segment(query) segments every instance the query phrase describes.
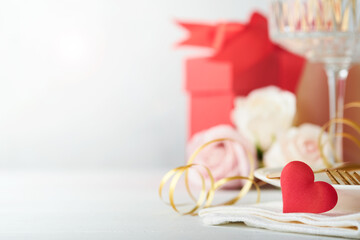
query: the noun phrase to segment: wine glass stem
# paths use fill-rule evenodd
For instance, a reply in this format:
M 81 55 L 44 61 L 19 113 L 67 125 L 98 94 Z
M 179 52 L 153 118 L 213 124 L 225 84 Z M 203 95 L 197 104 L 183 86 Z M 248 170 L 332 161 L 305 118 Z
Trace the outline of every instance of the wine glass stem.
M 348 67 L 339 67 L 332 65 L 325 65 L 326 73 L 328 78 L 329 98 L 329 107 L 330 119 L 339 118 L 343 118 L 346 80 L 348 73 Z M 342 137 L 338 137 L 343 131 L 343 127 L 341 123 L 333 123 L 329 129 L 330 139 L 334 148 L 335 153 L 331 156 L 330 160 L 333 165 L 336 161 L 337 158 L 339 161 L 343 161 L 342 141 Z

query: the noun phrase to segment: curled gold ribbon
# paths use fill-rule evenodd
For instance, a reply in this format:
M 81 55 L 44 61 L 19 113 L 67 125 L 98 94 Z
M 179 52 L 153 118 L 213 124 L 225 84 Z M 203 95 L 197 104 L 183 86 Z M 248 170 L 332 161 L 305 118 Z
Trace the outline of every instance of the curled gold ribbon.
M 159 188 L 159 196 L 164 202 L 162 194 L 165 184 L 170 180 L 169 189 L 169 204 L 175 211 L 183 215 L 195 215 L 196 211 L 202 207 L 205 208 L 210 207 L 215 195 L 215 191 L 231 181 L 243 179 L 244 180 L 248 180 L 239 192 L 234 198 L 229 200 L 224 203 L 217 205 L 230 205 L 234 204 L 249 192 L 253 184 L 257 191 L 257 204 L 260 200 L 260 188 L 254 180 L 255 161 L 253 155 L 247 151 L 247 153 L 250 165 L 250 172 L 248 177 L 240 176 L 226 177 L 215 182 L 214 178 L 209 168 L 203 165 L 193 163 L 195 159 L 202 150 L 211 144 L 224 141 L 231 141 L 237 143 L 237 141 L 229 138 L 220 138 L 208 142 L 199 147 L 190 157 L 187 163 L 187 165 L 175 168 L 166 173 L 161 180 Z M 180 206 L 179 204 L 175 204 L 174 199 L 174 194 L 177 183 L 183 174 L 185 174 L 185 184 L 187 192 L 190 197 L 194 202 L 195 206 L 189 211 L 182 213 L 178 210 L 177 205 Z M 190 187 L 188 180 L 188 171 L 195 167 L 201 167 L 206 171 L 210 180 L 210 186 L 208 192 L 206 189 L 205 178 L 200 171 L 196 170 L 200 177 L 202 184 L 201 190 L 198 198 L 196 199 L 192 193 Z
M 164 186 L 169 179 L 172 178 L 169 188 L 169 202 L 171 206 L 176 212 L 180 213 L 180 212 L 177 208 L 174 202 L 174 192 L 178 181 L 183 173 L 192 167 L 196 166 L 197 164 L 190 164 L 188 165 L 179 167 L 171 170 L 167 173 L 166 173 L 161 181 L 159 189 L 159 195 L 162 200 L 162 191 Z M 200 195 L 196 203 L 195 207 L 194 207 L 189 211 L 183 214 L 185 215 L 189 214 L 190 215 L 194 213 L 203 203 L 208 196 L 206 196 L 206 191 L 205 180 L 202 174 L 198 171 L 197 171 L 200 177 L 202 182 L 202 186 Z M 211 184 L 211 188 L 214 188 L 214 180 L 209 169 L 207 167 L 200 165 L 197 165 L 202 167 L 209 173 Z
M 329 141 L 330 147 L 330 148 L 333 154 L 336 161 L 336 162 L 340 162 L 339 156 L 335 155 L 335 150 L 334 141 L 331 140 L 334 138 L 340 137 L 348 139 L 351 141 L 356 144 L 356 146 L 360 148 L 360 140 L 354 136 L 348 133 L 340 132 L 342 133 L 336 133 L 329 136 L 328 140 L 323 142 L 323 136 L 326 132 L 326 128 L 327 129 L 333 124 L 338 124 L 338 123 L 346 125 L 350 127 L 354 130 L 360 135 L 360 125 L 357 123 L 349 119 L 343 118 L 333 118 L 335 119 L 331 119 L 326 123 L 324 124 L 321 130 L 321 132 L 319 136 L 318 143 L 321 157 L 325 166 L 328 168 L 332 168 L 334 166 L 330 162 L 326 156 L 324 152 L 324 147 Z M 360 102 L 352 102 L 350 103 L 349 103 L 344 106 L 344 110 L 352 108 L 360 108 Z

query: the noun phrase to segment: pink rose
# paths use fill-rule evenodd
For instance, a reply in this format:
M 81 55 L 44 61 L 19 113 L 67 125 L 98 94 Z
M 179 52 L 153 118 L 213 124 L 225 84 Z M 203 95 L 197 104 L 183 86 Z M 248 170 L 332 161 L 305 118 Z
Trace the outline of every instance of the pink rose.
M 313 124 L 304 124 L 298 127 L 292 127 L 273 144 L 270 149 L 266 153 L 264 157 L 264 166 L 272 168 L 277 167 L 281 167 L 285 166 L 288 162 L 296 160 L 305 162 L 314 169 L 325 168 L 325 166 L 321 157 L 318 143 L 318 139 L 322 129 L 318 126 Z M 325 154 L 328 155 L 329 153 L 329 148 L 325 148 Z M 325 134 L 322 136 L 324 137 L 323 142 L 329 137 Z
M 248 153 L 252 154 L 256 165 L 256 160 L 255 149 L 253 145 L 243 137 L 232 127 L 227 125 L 220 125 L 201 132 L 196 134 L 195 134 L 189 142 L 187 146 L 187 157 L 189 158 L 194 151 L 206 142 L 220 138 L 229 138 L 238 142 L 226 141 L 214 143 L 208 146 L 201 151 L 195 159 L 193 163 L 201 164 L 209 168 L 215 180 L 216 181 L 226 177 L 237 176 L 239 175 L 248 177 L 250 170 L 250 161 L 248 157 Z M 196 171 L 189 171 L 189 181 L 194 185 L 201 186 L 201 181 Z M 225 185 L 226 188 L 234 188 L 242 186 L 244 181 L 240 180 L 232 181 Z M 209 177 L 206 171 L 201 168 L 199 169 L 207 181 Z

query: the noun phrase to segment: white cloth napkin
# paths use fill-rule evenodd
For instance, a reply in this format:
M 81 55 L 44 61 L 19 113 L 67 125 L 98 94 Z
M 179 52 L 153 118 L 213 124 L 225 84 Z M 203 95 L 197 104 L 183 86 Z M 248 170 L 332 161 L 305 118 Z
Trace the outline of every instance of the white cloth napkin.
M 271 202 L 269 203 L 262 203 L 254 205 L 240 206 L 226 206 L 209 208 L 201 210 L 199 214 L 205 224 L 210 225 L 217 225 L 238 222 L 242 222 L 249 226 L 278 231 L 308 234 L 355 238 L 360 239 L 360 213 L 345 214 L 332 212 L 321 214 L 299 213 L 282 213 L 282 202 Z

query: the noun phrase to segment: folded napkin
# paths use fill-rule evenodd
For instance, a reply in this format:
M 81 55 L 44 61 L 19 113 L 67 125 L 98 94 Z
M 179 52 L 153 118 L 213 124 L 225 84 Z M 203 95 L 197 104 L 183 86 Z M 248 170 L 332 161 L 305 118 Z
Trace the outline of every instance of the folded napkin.
M 282 213 L 282 202 L 271 202 L 269 203 L 262 203 L 254 205 L 240 206 L 228 206 L 216 207 L 204 209 L 199 212 L 199 216 L 203 219 L 204 224 L 211 225 L 217 225 L 238 222 L 242 222 L 249 226 L 278 231 L 308 234 L 332 236 L 340 237 L 355 238 L 360 239 L 360 212 L 348 214 L 332 212 L 320 214 L 304 213 Z

